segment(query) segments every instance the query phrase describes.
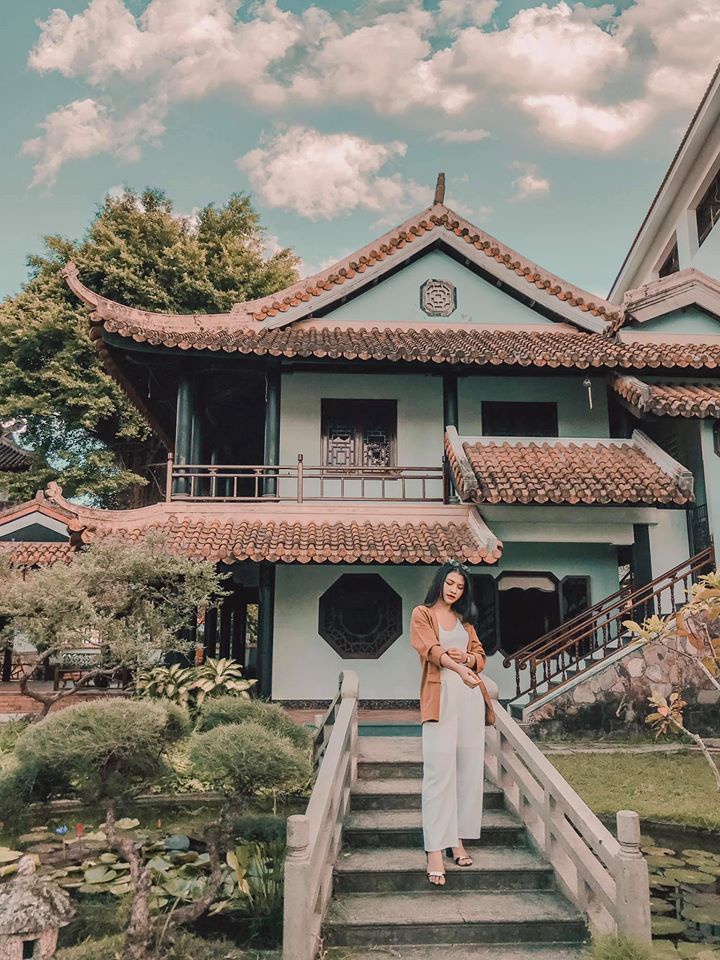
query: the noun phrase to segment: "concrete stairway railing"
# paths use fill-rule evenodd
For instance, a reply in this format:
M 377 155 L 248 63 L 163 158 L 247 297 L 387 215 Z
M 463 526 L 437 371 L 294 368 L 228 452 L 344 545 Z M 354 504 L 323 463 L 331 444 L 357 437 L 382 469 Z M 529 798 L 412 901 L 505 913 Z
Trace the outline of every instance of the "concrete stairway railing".
M 588 915 L 592 927 L 599 932 L 616 932 L 646 944 L 651 943 L 648 870 L 639 848 L 640 829 L 638 813 L 623 810 L 617 814 L 618 840 L 613 836 L 506 711 L 498 705 L 496 726 L 486 730 L 486 770 L 489 778 L 504 791 L 506 806 L 521 819 L 539 851 L 553 867 L 559 889 L 580 909 Z
M 349 809 L 350 791 L 357 777 L 358 735 L 358 703 L 359 683 L 357 674 L 346 670 L 340 677 L 340 698 L 329 739 L 325 747 L 316 781 L 305 814 L 289 816 L 287 826 L 287 852 L 284 871 L 284 901 L 283 960 L 314 960 L 319 946 L 321 926 L 332 894 L 333 870 L 341 848 L 343 822 Z M 330 718 L 330 710 L 324 720 Z

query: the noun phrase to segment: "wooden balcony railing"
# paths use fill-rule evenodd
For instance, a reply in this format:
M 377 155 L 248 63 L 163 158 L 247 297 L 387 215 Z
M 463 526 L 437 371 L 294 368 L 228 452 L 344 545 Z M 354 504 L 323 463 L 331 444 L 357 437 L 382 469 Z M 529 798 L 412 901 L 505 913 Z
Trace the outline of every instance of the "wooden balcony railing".
M 623 624 L 626 620 L 642 621 L 654 615 L 665 616 L 673 612 L 685 602 L 691 585 L 702 575 L 713 569 L 715 564 L 714 549 L 712 545 L 648 583 L 634 590 L 626 587 L 603 599 L 572 619 L 545 634 L 504 661 L 504 667 L 515 666 L 516 698 L 529 694 L 533 698 L 538 695 L 538 687 L 553 682 L 563 682 L 593 664 L 583 665 L 584 661 L 603 655 L 624 643 L 628 636 Z
M 410 466 L 343 468 L 324 466 L 307 466 L 300 454 L 295 465 L 251 465 L 175 464 L 170 456 L 167 466 L 166 500 L 215 500 L 245 502 L 262 500 L 303 502 L 325 500 L 401 501 L 448 502 L 450 491 L 449 473 L 445 466 L 429 467 Z

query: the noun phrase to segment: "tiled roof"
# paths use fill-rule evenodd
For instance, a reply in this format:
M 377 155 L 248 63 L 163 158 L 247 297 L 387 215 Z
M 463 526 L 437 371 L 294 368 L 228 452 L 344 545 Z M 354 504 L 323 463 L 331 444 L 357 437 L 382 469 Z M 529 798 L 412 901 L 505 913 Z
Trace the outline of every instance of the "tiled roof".
M 566 282 L 485 233 L 441 203 L 437 203 L 384 234 L 374 242 L 330 267 L 283 290 L 256 300 L 236 304 L 229 314 L 206 315 L 163 315 L 127 307 L 95 293 L 80 283 L 76 266 L 70 262 L 64 270 L 67 281 L 76 294 L 95 310 L 102 320 L 113 318 L 133 321 L 147 330 L 168 326 L 189 331 L 198 326 L 229 329 L 286 318 L 291 322 L 327 306 L 329 301 L 341 298 L 367 274 L 369 280 L 439 239 L 460 250 L 464 256 L 487 269 L 495 276 L 536 300 L 553 303 L 564 318 L 583 328 L 601 331 L 619 319 L 620 313 L 615 305 Z
M 68 542 L 0 541 L 0 556 L 8 560 L 12 565 L 20 567 L 49 566 L 59 562 L 70 563 L 78 548 Z
M 461 450 L 456 449 L 451 462 L 457 478 L 458 464 L 465 457 L 477 481 L 477 488 L 471 489 L 460 480 L 459 490 L 461 495 L 478 502 L 492 503 L 589 504 L 684 504 L 692 501 L 692 480 L 689 472 L 681 473 L 664 468 L 650 457 L 635 440 L 513 440 L 477 438 L 461 442 Z
M 30 460 L 30 455 L 15 444 L 8 437 L 0 437 L 0 471 L 11 471 L 15 472 L 23 470 L 28 467 Z
M 590 368 L 645 369 L 679 368 L 720 369 L 720 342 L 691 344 L 648 341 L 626 343 L 585 331 L 558 330 L 549 325 L 546 330 L 441 325 L 417 327 L 379 324 L 371 327 L 317 325 L 303 324 L 271 329 L 240 328 L 233 330 L 148 330 L 125 320 L 111 319 L 104 322 L 106 331 L 141 342 L 187 349 L 231 352 L 259 356 L 360 360 L 381 360 L 395 362 L 451 363 L 460 365 L 523 366 L 586 369 Z
M 153 533 L 166 537 L 167 549 L 192 558 L 231 562 L 246 560 L 294 563 L 325 563 L 436 564 L 455 557 L 472 564 L 495 563 L 501 555 L 502 545 L 485 525 L 474 507 L 464 505 L 440 507 L 417 505 L 404 509 L 399 505 L 389 508 L 369 508 L 359 515 L 334 504 L 334 520 L 327 520 L 327 507 L 286 509 L 276 504 L 246 505 L 164 503 L 129 511 L 106 511 L 78 506 L 68 524 L 72 544 L 23 543 L 1 544 L 3 552 L 22 565 L 42 564 L 64 559 L 72 550 L 107 537 L 136 542 Z M 64 511 L 72 507 L 55 487 L 49 490 L 51 502 Z
M 693 417 L 704 418 L 709 417 L 720 418 L 720 382 L 715 384 L 697 383 L 646 383 L 630 376 L 616 375 L 611 378 L 612 389 L 629 404 L 641 412 L 664 416 L 691 418 Z

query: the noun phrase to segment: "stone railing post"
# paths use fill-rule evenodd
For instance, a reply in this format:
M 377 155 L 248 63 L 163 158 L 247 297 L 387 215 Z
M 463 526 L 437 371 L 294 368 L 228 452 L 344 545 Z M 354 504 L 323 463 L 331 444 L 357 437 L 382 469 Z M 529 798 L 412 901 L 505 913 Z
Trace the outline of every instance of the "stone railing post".
M 357 778 L 357 765 L 359 749 L 358 728 L 359 677 L 355 671 L 343 671 L 341 682 L 341 696 L 342 700 L 350 699 L 354 700 L 353 708 L 350 745 L 351 763 L 351 784 L 354 784 Z
M 312 930 L 313 916 L 312 906 L 309 901 L 310 881 L 309 818 L 304 815 L 291 815 L 287 822 L 287 848 L 284 871 L 283 960 L 313 960 L 317 945 L 313 941 L 314 934 Z
M 624 810 L 617 813 L 617 838 L 620 845 L 620 852 L 617 859 L 615 880 L 616 884 L 616 918 L 618 933 L 643 944 L 651 944 L 651 930 L 649 882 L 647 865 L 640 851 L 640 822 L 637 812 Z

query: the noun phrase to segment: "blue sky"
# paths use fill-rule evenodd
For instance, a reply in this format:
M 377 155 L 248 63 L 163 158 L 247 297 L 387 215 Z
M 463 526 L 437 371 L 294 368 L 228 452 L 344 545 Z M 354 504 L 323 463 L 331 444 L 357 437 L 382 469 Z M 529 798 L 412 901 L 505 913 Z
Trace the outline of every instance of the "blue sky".
M 39 250 L 43 234 L 81 235 L 106 192 L 123 186 L 164 188 L 182 215 L 241 190 L 250 192 L 268 231 L 268 243 L 292 246 L 310 273 L 362 245 L 431 202 L 436 172 L 447 172 L 449 204 L 484 229 L 561 276 L 596 293 L 605 294 L 714 68 L 720 33 L 720 4 L 715 0 L 684 0 L 679 20 L 677 0 L 624 0 L 619 4 L 480 0 L 373 0 L 364 4 L 273 0 L 240 4 L 233 0 L 5 0 L 0 77 L 5 96 L 0 164 L 3 210 L 0 258 L 0 295 L 17 291 L 25 279 L 25 255 Z

